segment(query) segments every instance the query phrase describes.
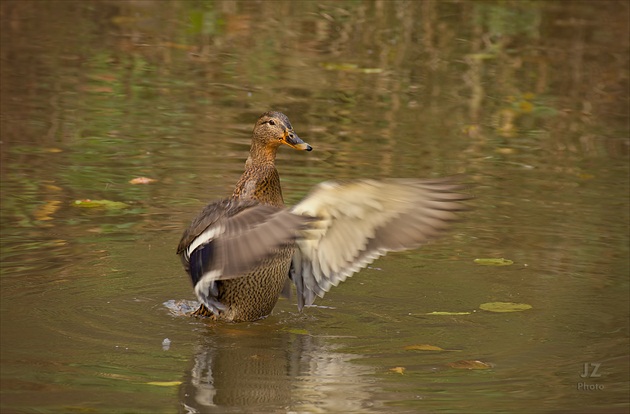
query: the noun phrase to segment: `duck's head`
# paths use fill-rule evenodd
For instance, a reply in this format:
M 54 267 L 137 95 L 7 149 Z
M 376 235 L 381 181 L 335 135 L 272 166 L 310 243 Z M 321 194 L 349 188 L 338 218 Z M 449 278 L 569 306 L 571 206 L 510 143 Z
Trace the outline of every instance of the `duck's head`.
M 287 145 L 293 149 L 311 151 L 312 147 L 306 143 L 295 133 L 287 116 L 280 112 L 271 111 L 265 113 L 260 116 L 255 125 L 253 132 L 253 140 L 255 144 L 260 144 L 267 148 L 274 148 L 274 153 L 276 148 L 283 144 Z

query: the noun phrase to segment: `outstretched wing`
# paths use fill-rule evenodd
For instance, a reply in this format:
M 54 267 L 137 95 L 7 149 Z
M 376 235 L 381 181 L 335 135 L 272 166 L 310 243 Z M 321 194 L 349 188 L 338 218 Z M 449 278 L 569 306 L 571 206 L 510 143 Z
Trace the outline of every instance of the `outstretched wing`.
M 292 262 L 291 278 L 297 287 L 299 309 L 314 302 L 316 295 L 321 297 L 332 288 L 388 251 L 397 251 L 415 248 L 437 236 L 447 228 L 449 223 L 457 218 L 457 212 L 466 208 L 462 202 L 470 197 L 462 193 L 463 186 L 450 179 L 419 180 L 415 179 L 391 179 L 382 181 L 370 180 L 361 180 L 345 182 L 324 182 L 315 187 L 312 192 L 292 209 L 293 213 L 319 218 L 318 223 L 312 223 L 308 229 L 302 230 Z

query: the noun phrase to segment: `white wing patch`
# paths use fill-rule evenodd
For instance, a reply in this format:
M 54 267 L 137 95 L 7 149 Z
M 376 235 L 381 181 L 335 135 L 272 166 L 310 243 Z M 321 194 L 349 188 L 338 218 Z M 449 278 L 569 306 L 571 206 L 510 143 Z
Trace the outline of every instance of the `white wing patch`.
M 221 270 L 214 270 L 209 272 L 204 273 L 202 277 L 194 287 L 194 291 L 199 300 L 206 305 L 206 307 L 216 314 L 226 309 L 226 306 L 222 304 L 216 299 L 216 295 L 212 295 L 211 289 L 216 281 L 221 277 Z
M 216 223 L 216 225 L 211 226 L 194 239 L 190 244 L 186 250 L 186 259 L 189 259 L 193 251 L 194 251 L 199 247 L 215 239 L 222 234 L 225 230 L 225 226 L 220 223 Z

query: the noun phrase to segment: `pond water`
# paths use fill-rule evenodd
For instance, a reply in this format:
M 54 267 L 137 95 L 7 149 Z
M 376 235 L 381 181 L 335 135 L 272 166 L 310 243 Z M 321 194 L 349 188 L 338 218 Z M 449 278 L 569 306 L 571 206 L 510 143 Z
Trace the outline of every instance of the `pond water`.
M 629 56 L 628 3 L 623 1 L 571 2 L 362 1 L 320 2 L 1 1 L 1 60 L 1 413 L 411 412 L 627 412 L 629 408 Z M 470 185 L 471 209 L 447 236 L 418 250 L 385 256 L 299 314 L 294 298 L 281 300 L 270 317 L 252 323 L 218 324 L 171 313 L 172 304 L 195 299 L 175 250 L 184 227 L 206 202 L 229 195 L 242 170 L 254 121 L 261 112 L 274 109 L 287 113 L 297 133 L 315 148 L 309 153 L 280 149 L 277 163 L 287 204 L 298 202 L 315 183 L 332 178 L 375 177 L 433 177 L 458 174 Z M 514 302 L 532 306 L 523 312 L 496 313 L 479 309 L 488 302 Z M 89 199 L 126 203 L 105 208 L 80 208 L 75 201 Z M 474 259 L 511 259 L 510 266 L 482 266 Z M 150 184 L 130 184 L 138 176 L 154 179 Z

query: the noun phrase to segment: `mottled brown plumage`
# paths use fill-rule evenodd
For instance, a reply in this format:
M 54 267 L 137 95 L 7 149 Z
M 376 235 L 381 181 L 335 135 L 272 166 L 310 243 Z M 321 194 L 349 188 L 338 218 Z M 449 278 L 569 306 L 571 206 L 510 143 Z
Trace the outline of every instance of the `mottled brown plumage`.
M 416 179 L 357 180 L 319 183 L 300 203 L 288 210 L 284 206 L 279 176 L 274 164 L 278 147 L 283 144 L 302 150 L 312 149 L 294 133 L 287 116 L 278 112 L 267 112 L 259 118 L 253 130 L 250 154 L 232 197 L 209 204 L 184 233 L 177 250 L 192 281 L 195 292 L 202 304 L 195 314 L 231 321 L 255 320 L 267 316 L 272 310 L 289 278 L 296 286 L 299 310 L 313 303 L 316 297 L 323 297 L 326 292 L 387 252 L 415 248 L 440 235 L 464 208 L 462 202 L 469 197 L 460 191 L 464 188 L 449 178 L 424 180 Z

